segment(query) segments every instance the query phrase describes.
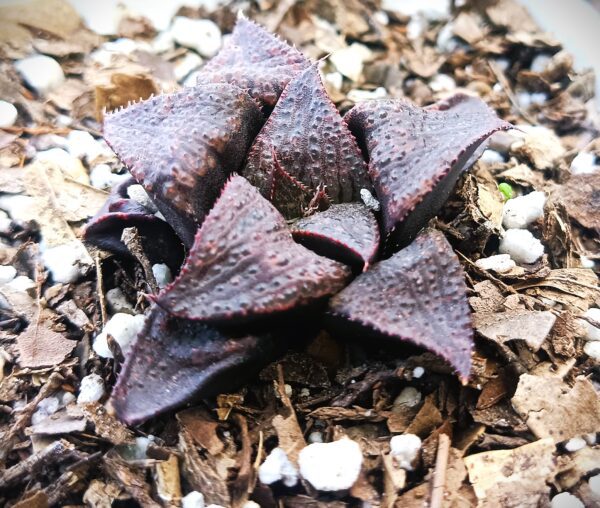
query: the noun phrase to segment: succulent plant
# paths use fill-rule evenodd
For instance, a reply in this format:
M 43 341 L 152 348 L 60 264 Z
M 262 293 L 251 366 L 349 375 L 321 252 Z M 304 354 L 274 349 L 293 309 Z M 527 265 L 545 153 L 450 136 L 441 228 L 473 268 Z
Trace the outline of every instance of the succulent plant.
M 120 239 L 124 227 L 136 226 L 151 261 L 177 265 L 184 251 L 188 253 L 175 281 L 155 296 L 144 327 L 128 356 L 112 393 L 112 403 L 121 419 L 134 424 L 197 397 L 234 387 L 243 374 L 261 367 L 290 343 L 324 326 L 332 332 L 373 337 L 392 343 L 406 341 L 434 352 L 449 362 L 464 382 L 469 377 L 473 340 L 464 277 L 460 263 L 442 233 L 426 227 L 444 203 L 460 175 L 480 155 L 486 139 L 497 130 L 511 128 L 479 99 L 461 94 L 423 109 L 399 98 L 359 103 L 342 118 L 323 87 L 316 64 L 253 22 L 241 18 L 221 52 L 205 66 L 196 85 L 172 94 L 162 94 L 106 116 L 103 135 L 134 177 L 116 188 L 105 206 L 86 228 L 87 240 L 124 256 L 128 251 Z M 127 187 L 135 183 L 143 185 L 162 217 L 128 198 Z M 381 205 L 381 212 L 365 207 L 360 196 L 375 194 Z

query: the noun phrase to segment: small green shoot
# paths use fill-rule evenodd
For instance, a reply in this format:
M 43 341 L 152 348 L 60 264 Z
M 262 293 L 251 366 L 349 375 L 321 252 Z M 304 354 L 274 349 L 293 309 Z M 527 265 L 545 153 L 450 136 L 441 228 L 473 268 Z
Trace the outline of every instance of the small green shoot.
M 503 182 L 498 185 L 498 188 L 504 197 L 504 201 L 508 201 L 509 199 L 513 198 L 514 194 L 514 192 L 511 186 L 507 183 Z

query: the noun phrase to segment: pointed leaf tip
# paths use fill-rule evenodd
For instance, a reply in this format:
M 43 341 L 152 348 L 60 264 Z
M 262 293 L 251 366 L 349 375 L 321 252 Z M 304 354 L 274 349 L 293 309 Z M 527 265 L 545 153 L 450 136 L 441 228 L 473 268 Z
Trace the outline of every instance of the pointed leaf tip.
M 447 199 L 462 171 L 472 165 L 483 151 L 483 142 L 497 130 L 513 128 L 510 124 L 500 119 L 481 99 L 461 94 L 457 94 L 449 99 L 425 108 L 420 108 L 405 100 L 368 101 L 357 105 L 345 115 L 345 120 L 369 158 L 369 170 L 378 198 L 382 205 L 384 233 L 387 238 L 389 250 L 408 244 L 429 219 L 435 216 Z
M 186 246 L 191 246 L 197 227 L 213 204 L 230 173 L 239 169 L 250 145 L 262 123 L 262 114 L 254 100 L 244 91 L 232 85 L 210 84 L 185 89 L 173 94 L 163 94 L 107 116 L 104 125 L 104 137 L 134 176 L 145 188 L 167 220 L 181 237 Z
M 198 83 L 231 83 L 248 90 L 251 96 L 268 106 L 274 106 L 286 85 L 296 73 L 310 66 L 310 62 L 302 53 L 256 23 L 243 17 L 238 19 L 230 38 L 220 52 L 206 64 L 199 76 Z
M 269 336 L 248 336 L 240 338 L 228 338 L 215 329 L 200 323 L 174 318 L 159 307 L 154 307 L 146 319 L 144 327 L 136 339 L 128 356 L 112 393 L 110 402 L 118 417 L 129 424 L 137 424 L 166 411 L 181 405 L 194 397 L 210 396 L 225 390 L 236 388 L 243 379 L 245 373 L 250 374 L 268 362 L 276 350 L 275 339 Z
M 292 233 L 295 240 L 320 255 L 326 256 L 352 266 L 360 270 L 372 263 L 376 257 L 379 244 L 379 228 L 374 215 L 367 207 L 360 203 L 344 203 L 333 205 L 325 211 L 316 213 L 308 217 L 299 220 L 292 226 Z
M 326 93 L 317 68 L 313 65 L 300 73 L 290 81 L 266 123 L 251 148 L 243 174 L 251 183 L 259 188 L 264 197 L 271 198 L 276 207 L 289 219 L 301 216 L 313 196 L 323 187 L 332 203 L 359 201 L 361 188 L 371 189 L 366 165 L 354 138 Z M 303 193 L 298 188 L 291 197 L 289 184 L 280 195 L 277 191 L 277 183 L 281 184 L 282 173 L 305 186 L 310 192 Z
M 319 256 L 294 242 L 283 217 L 247 180 L 239 176 L 233 176 L 224 188 L 223 192 L 201 227 L 179 277 L 158 296 L 157 303 L 172 314 L 185 318 L 213 322 L 244 320 L 289 310 L 302 306 L 335 293 L 347 283 L 351 272 L 344 265 Z
M 441 232 L 433 230 L 424 230 L 413 243 L 393 256 L 374 265 L 372 269 L 358 276 L 350 285 L 335 296 L 330 303 L 330 310 L 333 315 L 368 328 L 393 340 L 407 341 L 440 355 L 454 367 L 462 379 L 467 379 L 470 373 L 473 336 L 470 313 L 466 296 L 466 288 L 463 271 L 449 244 Z

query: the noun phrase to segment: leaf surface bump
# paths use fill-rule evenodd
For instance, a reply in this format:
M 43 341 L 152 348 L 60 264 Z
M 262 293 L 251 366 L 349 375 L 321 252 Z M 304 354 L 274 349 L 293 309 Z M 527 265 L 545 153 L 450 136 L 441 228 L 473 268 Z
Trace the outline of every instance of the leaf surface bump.
M 160 95 L 106 116 L 104 124 L 104 137 L 133 175 L 144 187 L 164 216 L 180 236 L 187 247 L 191 245 L 197 227 L 210 209 L 231 172 L 239 170 L 248 149 L 262 122 L 262 114 L 256 102 L 243 90 L 228 84 L 210 84 L 185 89 L 175 93 Z
M 180 317 L 211 322 L 232 321 L 268 315 L 305 305 L 335 293 L 347 283 L 350 273 L 344 265 L 317 255 L 294 241 L 283 217 L 245 178 L 234 175 L 225 186 L 222 194 L 199 230 L 192 248 L 178 278 L 157 296 L 157 303 L 171 313 Z
M 479 98 L 458 94 L 449 99 L 426 108 L 421 108 L 408 101 L 397 99 L 364 102 L 357 105 L 345 115 L 345 120 L 369 159 L 369 171 L 382 209 L 384 234 L 391 248 L 408 244 L 429 219 L 436 215 L 449 196 L 461 172 L 469 167 L 483 153 L 484 143 L 490 135 L 501 129 L 511 129 L 511 125 L 501 119 Z
M 435 230 L 424 230 L 412 244 L 385 260 L 379 262 L 370 270 L 358 276 L 353 282 L 330 301 L 330 310 L 333 316 L 364 326 L 394 341 L 408 341 L 441 356 L 455 368 L 463 380 L 467 379 L 470 372 L 473 337 L 470 312 L 466 296 L 464 273 L 455 255 L 443 234 Z

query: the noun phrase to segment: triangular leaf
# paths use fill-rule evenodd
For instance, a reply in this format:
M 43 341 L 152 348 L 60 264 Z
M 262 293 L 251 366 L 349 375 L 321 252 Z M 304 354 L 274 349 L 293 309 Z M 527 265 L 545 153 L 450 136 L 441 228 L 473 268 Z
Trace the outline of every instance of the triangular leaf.
M 286 85 L 295 74 L 309 66 L 310 62 L 303 54 L 257 24 L 243 17 L 238 20 L 230 37 L 222 49 L 203 69 L 198 79 L 198 83 L 214 82 L 219 83 L 230 83 L 248 90 L 252 96 L 266 105 L 274 106 Z
M 462 171 L 470 166 L 483 151 L 482 143 L 497 130 L 511 128 L 510 124 L 500 119 L 481 99 L 464 95 L 456 95 L 448 100 L 426 108 L 420 108 L 405 100 L 368 101 L 357 105 L 346 115 L 345 120 L 369 158 L 369 172 L 382 207 L 384 233 L 391 247 L 408 244 L 429 219 L 435 216 L 448 197 Z
M 244 173 L 250 182 L 259 188 L 264 197 L 270 197 L 273 177 L 276 170 L 275 158 L 283 171 L 315 193 L 320 186 L 324 186 L 326 192 L 333 203 L 359 201 L 361 188 L 371 188 L 365 163 L 353 137 L 326 93 L 315 64 L 296 76 L 287 86 L 265 125 L 256 139 L 249 153 Z M 278 200 L 275 195 L 274 202 L 280 204 L 279 210 L 288 218 L 302 216 L 303 202 Z
M 271 336 L 228 338 L 215 329 L 199 323 L 175 318 L 156 306 L 151 311 L 126 360 L 112 393 L 111 403 L 120 419 L 130 424 L 136 424 L 172 408 L 177 407 L 194 397 L 210 396 L 236 387 L 243 381 L 245 372 L 251 373 L 269 361 L 275 349 L 276 341 Z
M 148 210 L 142 205 L 128 196 L 127 189 L 136 183 L 132 177 L 114 187 L 105 204 L 90 221 L 85 228 L 84 235 L 85 240 L 101 248 L 120 255 L 131 256 L 130 252 L 121 240 L 123 229 L 130 227 L 136 227 L 141 239 L 144 251 L 152 263 L 166 262 L 173 270 L 178 270 L 183 258 L 183 247 L 180 240 L 169 225 Z
M 341 264 L 319 256 L 294 242 L 283 217 L 248 181 L 239 176 L 233 176 L 226 185 L 222 194 L 202 225 L 179 277 L 157 297 L 158 304 L 173 314 L 184 318 L 215 322 L 251 318 L 289 310 L 312 302 L 335 293 L 347 283 L 350 274 L 348 269 Z
M 295 240 L 319 254 L 335 259 L 360 269 L 366 268 L 375 258 L 379 245 L 379 231 L 377 222 L 372 212 L 361 203 L 346 203 L 333 205 L 327 210 L 299 220 L 292 226 L 292 233 Z
M 473 343 L 471 320 L 462 268 L 443 234 L 434 230 L 426 230 L 418 236 L 412 244 L 389 258 L 374 265 L 372 269 L 360 275 L 345 289 L 336 295 L 330 302 L 330 310 L 334 316 L 359 324 L 393 340 L 408 341 L 432 351 L 447 360 L 465 381 L 469 376 Z
M 134 176 L 145 188 L 167 220 L 181 237 L 186 246 L 190 247 L 197 227 L 213 204 L 230 173 L 240 169 L 248 149 L 262 122 L 262 115 L 256 102 L 241 89 L 227 84 L 211 85 L 183 89 L 173 94 L 163 94 L 106 116 L 104 126 L 104 137 Z

